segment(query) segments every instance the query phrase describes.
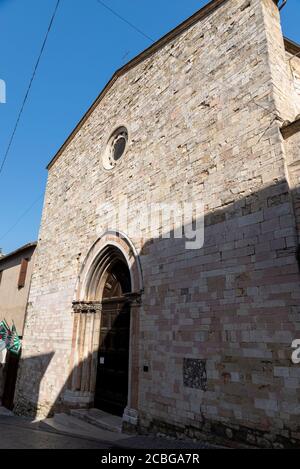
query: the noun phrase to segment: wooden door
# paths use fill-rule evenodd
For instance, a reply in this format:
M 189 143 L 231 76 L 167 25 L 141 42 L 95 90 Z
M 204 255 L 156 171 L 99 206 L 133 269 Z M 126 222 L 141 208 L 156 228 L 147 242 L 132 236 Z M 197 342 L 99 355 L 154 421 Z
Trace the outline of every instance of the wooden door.
M 101 320 L 100 345 L 99 349 L 95 399 L 95 407 L 116 415 L 122 415 L 127 404 L 128 390 L 129 346 L 130 308 L 129 304 L 116 303 L 112 304 L 103 305 Z
M 106 280 L 103 293 L 101 318 L 100 335 L 95 396 L 95 407 L 116 415 L 122 415 L 127 404 L 128 392 L 129 356 L 130 322 L 130 305 L 123 294 L 130 291 L 130 275 L 127 266 L 121 262 L 116 262 L 108 274 Z

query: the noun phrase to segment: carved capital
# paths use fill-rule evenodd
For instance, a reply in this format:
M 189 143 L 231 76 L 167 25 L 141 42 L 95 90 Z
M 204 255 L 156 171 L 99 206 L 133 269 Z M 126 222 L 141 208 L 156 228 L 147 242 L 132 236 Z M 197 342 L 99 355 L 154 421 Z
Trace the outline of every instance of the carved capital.
M 72 306 L 73 308 L 73 312 L 76 313 L 94 313 L 101 312 L 102 308 L 102 303 L 100 302 L 73 302 Z
M 135 292 L 127 293 L 124 295 L 129 302 L 130 302 L 131 306 L 137 306 L 141 305 L 142 301 L 141 295 L 142 297 L 142 291 L 138 291 L 140 292 Z

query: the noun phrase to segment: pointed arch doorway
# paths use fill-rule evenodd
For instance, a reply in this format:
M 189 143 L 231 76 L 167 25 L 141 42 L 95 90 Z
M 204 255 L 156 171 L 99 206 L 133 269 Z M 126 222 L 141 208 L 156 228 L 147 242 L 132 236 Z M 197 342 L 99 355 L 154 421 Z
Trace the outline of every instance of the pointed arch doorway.
M 138 417 L 139 352 L 139 320 L 141 304 L 142 284 L 142 276 L 138 256 L 133 246 L 125 236 L 107 232 L 91 248 L 82 266 L 78 279 L 73 307 L 73 323 L 72 348 L 70 360 L 70 374 L 64 397 L 64 404 L 70 408 L 86 408 L 95 407 L 116 415 L 123 415 L 123 421 L 130 425 L 136 425 Z
M 100 334 L 94 407 L 116 415 L 122 416 L 128 400 L 129 366 L 130 319 L 130 303 L 127 296 L 131 291 L 131 282 L 129 269 L 123 260 L 117 259 L 106 271 L 103 285 L 102 302 L 102 308 L 100 326 Z

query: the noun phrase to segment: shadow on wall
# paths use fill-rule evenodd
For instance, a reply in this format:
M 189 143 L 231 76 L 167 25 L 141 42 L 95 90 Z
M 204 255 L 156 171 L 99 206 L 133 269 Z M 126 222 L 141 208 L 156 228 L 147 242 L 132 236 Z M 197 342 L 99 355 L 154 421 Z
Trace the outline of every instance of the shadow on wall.
M 153 239 L 145 244 L 140 254 L 140 259 L 145 287 L 141 299 L 138 330 L 139 361 L 136 373 L 139 389 L 137 406 L 141 427 L 196 436 L 202 431 L 214 431 L 228 436 L 230 430 L 232 438 L 261 445 L 272 445 L 257 440 L 267 433 L 275 435 L 283 444 L 290 445 L 292 432 L 299 432 L 299 396 L 288 387 L 281 370 L 294 370 L 296 366 L 291 363 L 291 343 L 299 334 L 299 308 L 300 286 L 297 232 L 293 210 L 297 210 L 297 191 L 291 192 L 285 180 L 254 193 L 205 215 L 205 240 L 202 249 L 186 250 L 186 239 L 174 239 L 172 229 L 169 239 Z M 38 401 L 40 384 L 53 354 L 34 357 L 21 362 L 15 405 L 16 412 L 33 416 L 44 403 Z M 92 371 L 93 361 L 91 356 L 79 364 L 80 369 L 74 368 L 55 402 L 44 409 L 47 415 L 63 410 L 77 406 L 77 400 L 67 399 L 70 380 L 74 375 L 81 374 L 76 390 L 87 400 L 80 405 L 94 407 L 93 392 L 86 387 L 86 380 Z M 95 380 L 88 386 L 96 386 Z
M 14 405 L 14 411 L 18 414 L 18 409 L 21 408 L 23 415 L 28 415 L 34 417 L 38 416 L 38 407 L 40 388 L 43 378 L 47 374 L 47 370 L 53 357 L 56 352 L 50 352 L 50 353 L 33 356 L 23 359 L 21 358 L 19 362 L 19 371 L 16 385 L 17 401 L 15 393 Z M 20 370 L 28 385 L 27 389 L 31 389 L 30 393 L 26 395 L 26 390 L 20 394 L 18 392 L 18 388 L 20 376 Z
M 101 314 L 102 326 L 100 334 L 98 348 L 93 354 L 89 353 L 84 360 L 79 360 L 78 364 L 72 369 L 65 384 L 58 394 L 57 399 L 44 403 L 40 393 L 40 385 L 47 372 L 48 367 L 54 354 L 31 357 L 21 360 L 16 393 L 14 410 L 16 414 L 28 415 L 34 418 L 38 416 L 51 417 L 56 412 L 64 412 L 74 408 L 86 408 L 97 407 L 116 415 L 122 416 L 127 403 L 128 396 L 130 315 L 130 304 L 125 301 L 113 302 L 108 301 L 102 308 Z M 28 395 L 24 394 L 24 386 L 20 387 L 20 378 L 24 384 L 24 377 L 30 387 L 36 390 L 34 394 Z M 78 336 L 78 348 L 82 350 L 86 346 L 85 337 Z M 98 313 L 85 311 L 83 316 L 90 316 Z

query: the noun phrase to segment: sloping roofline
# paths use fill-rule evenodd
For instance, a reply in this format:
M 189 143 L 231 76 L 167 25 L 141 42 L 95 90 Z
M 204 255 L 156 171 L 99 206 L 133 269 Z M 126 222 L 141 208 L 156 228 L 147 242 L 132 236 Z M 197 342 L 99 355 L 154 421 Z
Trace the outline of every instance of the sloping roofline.
M 220 6 L 230 0 L 212 0 L 191 16 L 154 43 L 123 66 L 116 71 L 90 107 L 59 149 L 47 166 L 48 171 L 52 167 L 61 154 L 87 120 L 99 103 L 117 80 L 120 77 L 152 55 L 165 45 L 181 34 L 202 19 L 210 14 Z M 279 0 L 273 0 L 277 6 Z M 286 40 L 290 43 L 293 41 Z
M 36 241 L 34 242 L 28 243 L 17 249 L 16 250 L 9 253 L 0 257 L 0 263 L 1 265 L 2 261 L 6 261 L 7 259 L 16 255 L 18 255 L 24 251 L 37 246 L 37 242 Z
M 291 40 L 286 37 L 284 37 L 284 40 L 285 50 L 293 55 L 297 55 L 300 54 L 300 44 L 297 43 Z
M 116 71 L 82 118 L 59 149 L 47 166 L 48 171 L 49 170 L 83 125 L 94 110 L 119 77 L 120 77 L 152 55 L 161 48 L 200 20 L 214 11 L 221 5 L 230 0 L 211 0 L 211 1 L 191 16 L 146 49 Z

